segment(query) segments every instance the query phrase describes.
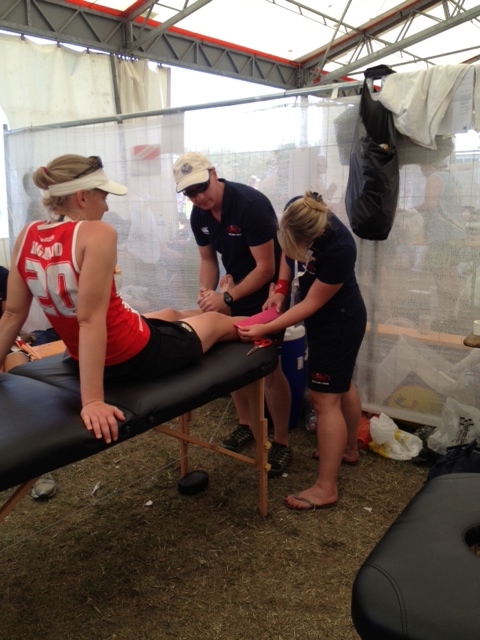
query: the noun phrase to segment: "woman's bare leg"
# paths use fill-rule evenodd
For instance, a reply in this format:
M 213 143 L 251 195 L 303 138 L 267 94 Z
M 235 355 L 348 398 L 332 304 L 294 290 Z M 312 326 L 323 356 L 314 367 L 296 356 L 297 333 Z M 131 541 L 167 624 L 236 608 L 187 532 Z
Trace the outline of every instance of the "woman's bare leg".
M 239 316 L 233 317 L 214 311 L 209 311 L 194 316 L 183 318 L 184 321 L 194 329 L 201 341 L 204 354 L 217 342 L 239 340 L 238 333 L 235 324 L 244 317 Z
M 347 433 L 347 439 L 344 454 L 341 461 L 348 464 L 354 464 L 359 460 L 358 445 L 358 429 L 361 416 L 361 399 L 355 386 L 352 382 L 349 391 L 341 394 L 341 410 L 346 423 Z M 319 456 L 318 450 L 315 455 L 317 460 Z
M 342 394 L 329 394 L 310 391 L 310 398 L 317 414 L 317 443 L 319 455 L 318 475 L 315 484 L 297 494 L 288 496 L 283 500 L 291 508 L 300 510 L 315 507 L 323 507 L 335 504 L 338 497 L 337 483 L 340 466 L 347 442 L 347 427 L 341 406 L 341 400 Z
M 347 430 L 347 440 L 343 460 L 348 463 L 354 463 L 359 460 L 358 445 L 358 429 L 362 410 L 360 397 L 357 389 L 352 382 L 349 391 L 343 394 L 341 400 L 341 407 L 343 415 L 345 419 Z
M 201 309 L 182 310 L 178 310 L 171 308 L 168 308 L 157 311 L 142 314 L 144 317 L 149 318 L 159 319 L 172 322 L 186 319 L 188 317 L 199 315 L 203 313 Z
M 235 323 L 244 318 L 243 316 L 232 317 L 215 311 L 203 312 L 201 310 L 185 311 L 178 311 L 174 309 L 165 309 L 160 311 L 143 314 L 148 318 L 152 318 L 170 321 L 184 321 L 195 330 L 202 344 L 202 348 L 204 353 L 210 349 L 217 342 L 239 340 Z
M 4 362 L 3 371 L 7 372 L 16 366 L 30 362 L 29 361 L 29 356 L 25 352 L 21 351 L 14 352 L 10 352 L 6 357 Z

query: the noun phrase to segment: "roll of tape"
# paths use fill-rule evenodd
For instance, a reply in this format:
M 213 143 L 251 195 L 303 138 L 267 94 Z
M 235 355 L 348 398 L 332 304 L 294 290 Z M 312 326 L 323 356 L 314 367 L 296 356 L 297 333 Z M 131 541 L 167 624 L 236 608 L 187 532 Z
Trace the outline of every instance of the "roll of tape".
M 480 320 L 475 320 L 473 324 L 473 334 L 479 336 L 480 336 Z

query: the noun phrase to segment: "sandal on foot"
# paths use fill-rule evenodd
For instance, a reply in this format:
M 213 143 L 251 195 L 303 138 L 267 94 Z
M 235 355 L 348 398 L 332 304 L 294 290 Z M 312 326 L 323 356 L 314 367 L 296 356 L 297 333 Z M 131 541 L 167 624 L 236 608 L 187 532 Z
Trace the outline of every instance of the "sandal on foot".
M 304 511 L 319 510 L 333 507 L 336 505 L 336 501 L 331 503 L 321 504 L 323 505 L 317 505 L 309 500 L 298 495 L 291 496 L 297 501 L 305 503 L 308 506 L 302 507 L 294 506 L 288 503 L 286 498 L 283 499 L 284 504 L 288 509 L 296 511 Z

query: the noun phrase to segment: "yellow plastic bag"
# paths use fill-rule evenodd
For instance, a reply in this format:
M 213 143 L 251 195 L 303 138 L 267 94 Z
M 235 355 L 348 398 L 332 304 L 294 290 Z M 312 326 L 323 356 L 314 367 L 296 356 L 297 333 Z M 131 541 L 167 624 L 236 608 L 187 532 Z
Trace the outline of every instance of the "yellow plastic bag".
M 421 439 L 419 437 L 398 428 L 394 421 L 382 412 L 379 416 L 373 416 L 370 421 L 370 432 L 372 440 L 369 444 L 369 448 L 383 457 L 402 461 L 411 459 L 419 454 L 423 446 Z

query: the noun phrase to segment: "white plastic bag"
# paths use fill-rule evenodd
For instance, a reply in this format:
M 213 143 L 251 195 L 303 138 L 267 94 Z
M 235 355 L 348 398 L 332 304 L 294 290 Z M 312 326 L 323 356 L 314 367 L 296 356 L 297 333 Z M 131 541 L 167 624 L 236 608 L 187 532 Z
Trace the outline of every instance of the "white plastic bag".
M 374 415 L 370 420 L 370 433 L 372 440 L 368 446 L 375 452 L 384 457 L 396 460 L 409 460 L 418 455 L 423 447 L 422 442 L 419 437 L 398 428 L 394 421 L 382 412 L 378 417 Z
M 441 423 L 427 440 L 427 446 L 432 450 L 442 455 L 446 454 L 447 447 L 471 443 L 473 439 L 480 443 L 480 410 L 474 407 L 460 403 L 448 396 L 444 404 L 441 417 Z

